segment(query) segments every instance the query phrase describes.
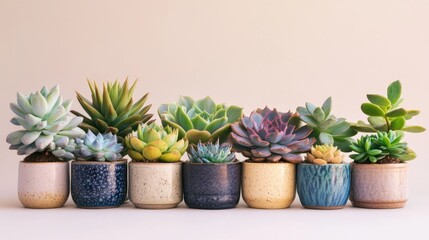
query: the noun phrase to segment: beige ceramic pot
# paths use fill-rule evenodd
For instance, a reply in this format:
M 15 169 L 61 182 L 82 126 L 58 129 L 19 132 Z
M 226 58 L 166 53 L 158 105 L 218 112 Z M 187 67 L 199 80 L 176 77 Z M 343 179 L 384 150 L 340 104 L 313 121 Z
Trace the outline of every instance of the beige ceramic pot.
M 21 161 L 19 164 L 18 187 L 18 197 L 23 206 L 29 208 L 37 208 L 41 209 L 48 208 L 58 208 L 63 206 L 67 200 L 69 195 L 69 162 L 27 162 Z
M 174 208 L 183 200 L 182 181 L 182 162 L 168 163 L 156 163 L 134 162 L 130 162 L 129 171 L 130 169 L 130 177 L 129 194 L 130 200 L 137 208 L 158 209 Z
M 244 200 L 248 206 L 252 208 L 271 209 L 275 209 L 288 208 L 294 200 L 296 191 L 295 178 L 296 175 L 295 164 L 289 163 L 261 163 L 243 162 L 242 195 Z
M 390 164 L 360 164 L 352 163 L 352 170 L 350 199 L 354 207 L 371 208 L 400 208 L 404 207 L 408 197 L 408 166 L 406 163 Z

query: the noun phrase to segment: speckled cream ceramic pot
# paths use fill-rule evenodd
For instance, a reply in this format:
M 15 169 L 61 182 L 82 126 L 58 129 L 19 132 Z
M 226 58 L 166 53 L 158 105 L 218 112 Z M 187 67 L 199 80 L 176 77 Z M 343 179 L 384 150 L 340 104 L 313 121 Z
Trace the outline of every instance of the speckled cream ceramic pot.
M 18 190 L 18 197 L 23 206 L 29 208 L 38 208 L 42 209 L 47 208 L 54 208 L 63 207 L 69 196 L 69 162 L 25 162 L 23 161 L 19 163 Z
M 408 166 L 406 163 L 392 164 L 361 164 L 351 163 L 352 171 L 350 199 L 354 207 L 371 208 L 399 208 L 404 207 L 408 197 Z
M 243 198 L 247 205 L 252 208 L 271 209 L 275 209 L 288 208 L 294 200 L 296 192 L 295 177 L 296 179 L 296 168 L 295 164 L 282 162 L 276 163 L 261 163 L 243 162 L 242 193 Z
M 156 209 L 175 208 L 183 199 L 182 182 L 182 162 L 168 163 L 157 163 L 135 162 L 130 162 L 130 179 L 129 194 L 130 200 L 137 208 Z

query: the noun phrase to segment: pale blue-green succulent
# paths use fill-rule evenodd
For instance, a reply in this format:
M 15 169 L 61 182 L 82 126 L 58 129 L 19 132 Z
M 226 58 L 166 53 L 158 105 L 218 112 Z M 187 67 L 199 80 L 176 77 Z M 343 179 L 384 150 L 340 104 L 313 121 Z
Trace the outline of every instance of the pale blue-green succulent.
M 73 159 L 73 155 L 67 151 L 61 151 L 65 149 L 70 150 L 74 145 L 73 139 L 77 137 L 81 137 L 86 133 L 77 126 L 83 121 L 82 117 L 76 117 L 69 113 L 72 101 L 70 100 L 62 101 L 59 87 L 56 86 L 49 90 L 43 86 L 40 92 L 33 93 L 29 95 L 25 95 L 20 93 L 17 94 L 17 103 L 11 103 L 10 108 L 17 115 L 10 120 L 15 125 L 20 126 L 24 129 L 12 132 L 8 135 L 6 141 L 10 144 L 10 149 L 17 150 L 18 155 L 30 155 L 34 153 L 47 152 L 52 152 L 55 156 L 61 160 L 68 160 Z
M 117 136 L 111 133 L 103 134 L 99 133 L 96 135 L 89 130 L 83 139 L 77 138 L 76 141 L 76 149 L 74 153 L 79 160 L 102 161 L 113 161 L 117 160 L 122 159 L 121 151 L 123 150 L 122 144 L 118 143 L 118 139 Z
M 191 146 L 188 155 L 190 161 L 196 163 L 226 163 L 231 162 L 235 160 L 235 154 L 231 151 L 232 145 L 229 143 L 219 144 L 218 140 L 214 145 L 212 142 L 204 143 L 199 142 L 198 145 Z

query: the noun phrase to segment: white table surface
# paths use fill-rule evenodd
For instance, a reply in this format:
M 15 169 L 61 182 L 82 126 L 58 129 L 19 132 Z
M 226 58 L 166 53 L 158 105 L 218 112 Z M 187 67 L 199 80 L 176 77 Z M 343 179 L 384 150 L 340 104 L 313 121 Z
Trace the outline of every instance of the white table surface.
M 11 198 L 2 201 L 0 207 L 0 239 L 29 239 L 34 240 L 45 239 L 175 239 L 312 239 L 428 239 L 427 232 L 429 225 L 429 209 L 428 204 L 429 196 L 424 195 L 410 197 L 406 207 L 402 209 L 382 210 L 362 209 L 350 207 L 350 202 L 343 210 L 315 210 L 303 209 L 296 198 L 290 209 L 276 210 L 263 210 L 247 208 L 243 201 L 236 208 L 227 210 L 200 210 L 187 208 L 183 202 L 176 209 L 160 210 L 147 210 L 134 208 L 132 204 L 128 202 L 119 208 L 109 209 L 77 209 L 70 198 L 64 208 L 39 210 L 23 208 L 17 199 Z

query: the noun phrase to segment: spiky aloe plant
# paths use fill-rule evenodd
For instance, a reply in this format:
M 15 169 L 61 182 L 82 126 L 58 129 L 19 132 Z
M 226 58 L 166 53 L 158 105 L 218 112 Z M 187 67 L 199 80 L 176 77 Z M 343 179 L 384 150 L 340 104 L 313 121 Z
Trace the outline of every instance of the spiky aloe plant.
M 316 145 L 312 147 L 311 146 L 311 150 L 307 155 L 306 162 L 320 165 L 331 164 L 338 164 L 343 163 L 344 156 L 338 148 L 334 146 L 324 144 L 326 145 Z
M 332 101 L 331 97 L 328 97 L 320 108 L 308 102 L 306 103 L 305 107 L 298 107 L 297 111 L 300 115 L 300 119 L 308 125 L 313 131 L 310 136 L 316 138 L 318 145 L 332 145 L 336 146 L 342 150 L 340 151 L 347 152 L 351 151 L 350 144 L 354 141 L 351 137 L 357 134 L 357 131 L 351 128 L 351 124 L 347 122 L 345 118 L 337 118 L 331 114 L 332 105 Z
M 97 86 L 96 82 L 87 81 L 91 92 L 92 101 L 87 99 L 77 92 L 77 98 L 82 107 L 90 117 L 87 117 L 76 111 L 72 111 L 75 115 L 83 117 L 83 123 L 79 126 L 86 131 L 90 130 L 94 133 L 106 133 L 110 132 L 118 137 L 118 141 L 122 143 L 125 137 L 134 130 L 136 130 L 139 124 L 149 122 L 153 114 L 146 114 L 152 105 L 144 106 L 149 94 L 146 94 L 134 103 L 132 97 L 137 81 L 134 82 L 131 87 L 128 87 L 128 79 L 126 79 L 122 86 L 117 80 L 113 84 L 108 81 L 107 85 L 103 83 L 103 88 L 101 89 Z
M 149 125 L 145 124 L 139 125 L 136 132 L 127 136 L 125 140 L 125 143 L 128 149 L 128 154 L 132 159 L 134 161 L 145 161 L 152 162 L 156 161 L 167 162 L 179 162 L 182 156 L 188 148 L 188 141 L 184 139 L 178 140 L 178 129 L 172 129 L 168 126 L 164 128 L 153 123 Z
M 121 152 L 123 148 L 122 144 L 118 143 L 117 136 L 111 133 L 103 134 L 99 133 L 96 135 L 89 130 L 83 139 L 78 138 L 76 141 L 77 145 L 74 154 L 77 156 L 78 160 L 103 161 L 113 161 L 122 159 Z
M 190 97 L 185 96 L 181 96 L 177 103 L 163 104 L 158 108 L 158 113 L 164 126 L 169 126 L 172 128 L 177 128 L 179 131 L 179 138 L 186 138 L 192 144 L 197 144 L 199 141 L 204 142 L 220 140 L 221 142 L 225 142 L 231 130 L 230 126 L 231 124 L 240 120 L 242 116 L 242 108 L 235 106 L 227 106 L 223 104 L 217 104 L 209 97 L 202 99 L 196 101 Z
M 419 114 L 420 110 L 407 110 L 399 106 L 404 101 L 401 97 L 402 89 L 401 82 L 398 80 L 393 82 L 388 86 L 387 93 L 387 97 L 376 94 L 367 94 L 367 98 L 369 102 L 361 104 L 361 111 L 367 115 L 369 124 L 362 121 L 359 121 L 351 127 L 360 132 L 378 132 L 376 131 L 388 132 L 391 130 L 399 130 L 408 132 L 419 133 L 425 131 L 425 128 L 420 126 L 412 126 L 406 125 L 406 122 Z
M 249 117 L 243 117 L 239 123 L 232 124 L 232 129 L 231 138 L 234 150 L 240 152 L 251 161 L 258 162 L 266 161 L 275 162 L 282 160 L 294 163 L 298 163 L 302 161 L 301 154 L 309 151 L 316 140 L 308 137 L 312 130 L 307 126 L 299 127 L 300 120 L 299 114 L 290 112 L 284 113 L 278 112 L 276 109 L 272 110 L 267 107 L 266 108 L 257 110 L 251 113 Z
M 376 134 L 368 135 L 363 136 L 351 145 L 352 150 L 357 153 L 349 155 L 353 160 L 358 163 L 396 163 L 411 160 L 416 157 L 415 153 L 407 147 L 407 143 L 402 141 L 403 136 L 403 132 L 388 131 L 388 133 L 384 132 L 377 132 Z
M 188 155 L 190 161 L 196 163 L 226 163 L 231 162 L 235 160 L 235 153 L 231 152 L 232 144 L 228 143 L 219 144 L 219 140 L 215 144 L 211 142 L 205 143 L 200 142 L 196 145 L 191 145 Z
M 69 113 L 72 102 L 71 100 L 62 101 L 59 86 L 56 86 L 49 90 L 43 86 L 40 92 L 32 93 L 29 95 L 17 94 L 17 103 L 11 103 L 10 108 L 17 115 L 10 120 L 14 125 L 21 126 L 22 130 L 15 131 L 9 134 L 6 139 L 7 143 L 11 144 L 10 149 L 17 150 L 18 155 L 29 155 L 24 161 L 48 161 L 69 160 L 74 158 L 74 155 L 63 149 L 70 150 L 74 148 L 74 143 L 73 138 L 82 136 L 86 133 L 77 126 L 82 122 L 82 117 L 76 117 Z

